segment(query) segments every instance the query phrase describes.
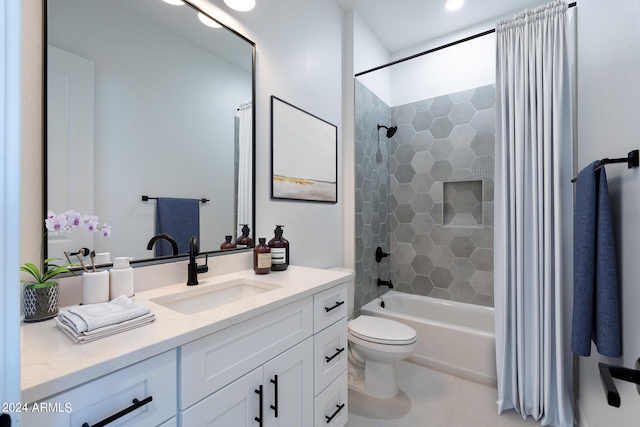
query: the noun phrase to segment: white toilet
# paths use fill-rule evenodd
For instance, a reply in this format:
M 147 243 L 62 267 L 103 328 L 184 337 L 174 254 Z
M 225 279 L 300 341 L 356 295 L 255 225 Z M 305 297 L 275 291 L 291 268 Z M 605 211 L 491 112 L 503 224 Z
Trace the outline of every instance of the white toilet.
M 407 358 L 416 350 L 417 334 L 414 329 L 400 322 L 378 317 L 362 315 L 353 320 L 354 310 L 355 276 L 348 286 L 348 333 L 349 387 L 359 390 L 365 394 L 378 398 L 390 398 L 396 396 L 398 391 L 395 365 L 395 361 Z

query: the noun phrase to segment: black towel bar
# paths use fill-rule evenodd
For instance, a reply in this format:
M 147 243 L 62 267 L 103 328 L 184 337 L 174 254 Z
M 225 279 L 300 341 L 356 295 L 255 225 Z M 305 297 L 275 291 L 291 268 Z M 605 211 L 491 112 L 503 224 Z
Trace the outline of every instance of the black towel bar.
M 601 363 L 599 363 L 598 366 L 603 386 L 607 397 L 607 401 L 610 406 L 620 407 L 620 396 L 616 387 L 613 381 L 613 378 L 619 379 L 636 384 L 640 395 L 640 370 L 628 368 Z M 640 357 L 636 362 L 636 368 L 640 367 Z
M 156 200 L 159 198 L 157 197 L 151 197 L 144 195 L 141 198 L 142 201 Z M 202 203 L 206 203 L 210 201 L 210 200 L 205 198 L 201 198 L 200 201 Z
M 629 169 L 634 168 L 640 166 L 640 150 L 634 150 L 629 152 L 627 158 L 617 158 L 613 159 L 605 158 L 601 159 L 594 167 L 594 171 L 596 171 L 608 164 L 617 163 L 627 163 Z M 577 175 L 570 182 L 575 183 L 577 179 Z

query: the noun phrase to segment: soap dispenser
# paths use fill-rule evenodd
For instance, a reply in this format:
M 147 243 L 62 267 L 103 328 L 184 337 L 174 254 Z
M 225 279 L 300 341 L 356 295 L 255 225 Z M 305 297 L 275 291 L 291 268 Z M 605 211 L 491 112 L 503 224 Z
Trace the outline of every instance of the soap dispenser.
M 254 257 L 254 270 L 256 274 L 265 274 L 269 273 L 271 265 L 271 250 L 266 244 L 266 238 L 259 238 L 259 244 L 253 249 Z
M 272 264 L 270 269 L 273 271 L 282 271 L 287 269 L 289 265 L 289 242 L 281 236 L 283 235 L 282 225 L 276 225 L 276 229 L 274 231 L 275 237 L 269 241 L 268 245 L 271 249 Z
M 237 247 L 236 244 L 231 241 L 232 240 L 232 236 L 231 235 L 227 235 L 226 237 L 225 235 L 225 242 L 224 242 L 220 245 L 220 249 L 223 250 L 236 248 Z
M 114 257 L 113 268 L 109 271 L 110 295 L 110 301 L 121 295 L 124 295 L 130 297 L 134 296 L 134 272 L 132 267 L 130 266 L 128 257 Z
M 236 247 L 239 248 L 245 248 L 253 246 L 253 240 L 249 235 L 250 230 L 247 224 L 241 224 L 242 226 L 242 235 L 236 239 Z

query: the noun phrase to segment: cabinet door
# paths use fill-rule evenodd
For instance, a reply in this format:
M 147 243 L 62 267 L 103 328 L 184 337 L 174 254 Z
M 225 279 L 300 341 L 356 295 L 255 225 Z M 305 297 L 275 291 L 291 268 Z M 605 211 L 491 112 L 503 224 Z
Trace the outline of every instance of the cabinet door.
M 313 340 L 309 338 L 273 359 L 264 365 L 264 387 L 265 391 L 264 400 L 265 427 L 289 427 L 294 426 L 299 427 L 313 426 Z
M 260 390 L 263 379 L 263 371 L 261 367 L 254 370 L 189 408 L 182 413 L 181 425 L 191 427 L 205 426 L 210 427 L 255 427 L 260 425 L 256 418 L 260 419 L 261 414 L 260 405 L 261 401 L 260 396 L 255 390 Z

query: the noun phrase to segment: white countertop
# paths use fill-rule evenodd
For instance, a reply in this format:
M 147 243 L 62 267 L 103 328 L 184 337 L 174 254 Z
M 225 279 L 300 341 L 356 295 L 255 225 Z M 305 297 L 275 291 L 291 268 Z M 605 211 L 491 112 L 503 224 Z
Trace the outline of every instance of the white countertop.
M 150 299 L 188 289 L 184 283 L 152 289 L 136 294 L 135 301 L 150 308 L 156 319 L 154 323 L 86 344 L 75 344 L 57 327 L 54 319 L 37 323 L 23 323 L 21 327 L 21 380 L 22 402 L 31 403 L 164 352 L 243 321 L 350 280 L 351 273 L 294 266 L 290 266 L 286 271 L 274 272 L 264 275 L 257 275 L 251 270 L 207 278 L 199 278 L 202 287 L 238 279 L 247 279 L 279 285 L 277 289 L 192 315 L 185 315 L 153 303 Z

